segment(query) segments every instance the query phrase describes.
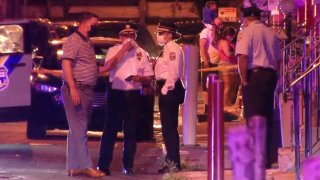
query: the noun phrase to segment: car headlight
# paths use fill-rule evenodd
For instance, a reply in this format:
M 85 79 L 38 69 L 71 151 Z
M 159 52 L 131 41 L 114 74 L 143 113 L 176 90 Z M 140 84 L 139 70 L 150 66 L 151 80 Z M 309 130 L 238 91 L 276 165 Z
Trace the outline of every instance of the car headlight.
M 35 84 L 34 87 L 37 91 L 47 93 L 53 93 L 57 91 L 58 89 L 57 87 L 44 84 Z

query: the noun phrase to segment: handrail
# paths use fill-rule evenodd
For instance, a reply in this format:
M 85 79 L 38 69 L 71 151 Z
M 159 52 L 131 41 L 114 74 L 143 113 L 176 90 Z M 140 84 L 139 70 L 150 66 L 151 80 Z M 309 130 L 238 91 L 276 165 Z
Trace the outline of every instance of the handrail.
M 286 72 L 289 71 L 290 71 L 296 67 L 299 63 L 301 63 L 302 60 L 313 52 L 311 51 L 313 50 L 319 46 L 320 44 L 315 45 L 317 46 L 311 47 L 313 48 L 301 57 L 298 57 L 300 58 L 296 61 L 295 62 L 294 64 L 289 67 L 288 68 Z
M 289 47 L 294 43 L 299 40 L 300 40 L 300 38 L 306 35 L 308 35 L 308 33 L 310 32 L 306 31 L 304 32 L 299 36 L 293 40 L 287 45 L 282 48 L 281 51 L 283 51 Z
M 317 59 L 313 61 L 316 63 L 314 63 L 308 67 L 306 71 L 299 77 L 290 84 L 290 87 L 292 87 L 296 84 L 302 79 L 306 76 L 316 68 L 319 66 L 320 66 L 320 61 L 318 60 L 320 60 L 320 56 L 316 58 Z M 319 61 L 319 62 L 315 62 L 318 61 Z

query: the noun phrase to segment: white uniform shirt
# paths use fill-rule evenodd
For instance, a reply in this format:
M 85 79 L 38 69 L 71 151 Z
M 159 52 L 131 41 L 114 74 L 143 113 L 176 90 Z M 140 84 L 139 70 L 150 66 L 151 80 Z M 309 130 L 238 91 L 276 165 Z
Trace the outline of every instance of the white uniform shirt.
M 220 58 L 218 49 L 216 48 L 212 45 L 213 39 L 212 33 L 213 33 L 212 25 L 208 26 L 208 25 L 206 25 L 207 27 L 202 30 L 199 35 L 200 35 L 200 40 L 202 39 L 206 39 L 208 41 L 207 48 L 206 46 L 207 50 L 210 59 L 210 63 L 218 63 Z
M 279 40 L 275 34 L 270 28 L 266 27 L 263 23 L 259 21 L 255 21 L 241 31 L 239 33 L 236 45 L 236 55 L 242 54 L 248 56 L 248 69 L 251 69 L 255 67 L 263 67 L 268 68 L 277 69 L 277 61 L 281 59 L 281 50 Z
M 155 68 L 155 74 L 156 80 L 166 80 L 165 84 L 161 90 L 162 94 L 166 95 L 168 91 L 174 89 L 175 82 L 181 78 L 182 78 L 183 74 L 184 62 L 184 56 L 182 51 L 178 44 L 176 44 L 173 40 L 169 42 L 164 46 L 164 47 L 162 56 L 158 58 Z
M 152 65 L 150 64 L 148 55 L 143 49 L 139 47 L 135 47 L 135 48 L 126 53 L 115 67 L 113 67 L 110 71 L 109 81 L 112 82 L 112 89 L 123 90 L 139 90 L 141 87 L 141 83 L 135 83 L 131 81 L 126 81 L 125 79 L 130 76 L 133 75 L 133 76 L 137 75 L 142 76 L 153 76 L 154 74 L 152 67 Z M 108 52 L 106 56 L 105 62 L 106 62 L 112 57 L 121 49 L 122 45 L 116 45 L 112 47 L 111 47 Z

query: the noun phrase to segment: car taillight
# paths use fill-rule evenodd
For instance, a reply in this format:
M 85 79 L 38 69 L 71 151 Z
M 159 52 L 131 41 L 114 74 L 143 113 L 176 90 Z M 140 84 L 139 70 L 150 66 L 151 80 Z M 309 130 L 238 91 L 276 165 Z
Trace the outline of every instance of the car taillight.
M 58 89 L 57 87 L 43 84 L 35 84 L 35 86 L 34 86 L 37 91 L 47 93 L 53 93 L 57 91 Z

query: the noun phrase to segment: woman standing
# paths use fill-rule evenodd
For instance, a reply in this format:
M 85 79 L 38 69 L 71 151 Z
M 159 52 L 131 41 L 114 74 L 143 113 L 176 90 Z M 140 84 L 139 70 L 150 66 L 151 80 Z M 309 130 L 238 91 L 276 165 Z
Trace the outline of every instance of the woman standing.
M 218 44 L 218 48 L 220 53 L 220 57 L 219 66 L 225 66 L 236 65 L 237 63 L 237 59 L 234 53 L 235 51 L 235 44 L 233 40 L 236 34 L 236 30 L 232 27 L 229 27 L 224 30 L 222 34 L 221 39 Z M 240 80 L 239 75 L 236 69 L 231 69 L 233 70 L 226 70 L 221 72 L 221 77 L 224 82 L 224 103 L 225 109 L 227 109 L 233 105 L 235 103 L 237 96 L 238 88 L 239 90 Z
M 183 66 L 184 58 L 183 53 L 181 49 L 178 44 L 176 44 L 174 40 L 180 38 L 180 34 L 177 32 L 177 28 L 175 24 L 161 21 L 158 25 L 157 32 L 157 41 L 159 45 L 163 46 L 163 52 L 161 57 L 157 60 L 155 68 L 155 75 L 159 91 L 159 102 L 160 116 L 162 128 L 162 133 L 167 153 L 166 156 L 166 162 L 162 168 L 158 170 L 159 173 L 163 173 L 168 172 L 172 170 L 176 172 L 181 170 L 179 147 L 178 121 L 178 117 L 179 105 L 183 102 L 184 96 L 184 88 L 182 84 L 181 80 L 183 73 Z M 170 164 L 170 167 L 167 165 Z

